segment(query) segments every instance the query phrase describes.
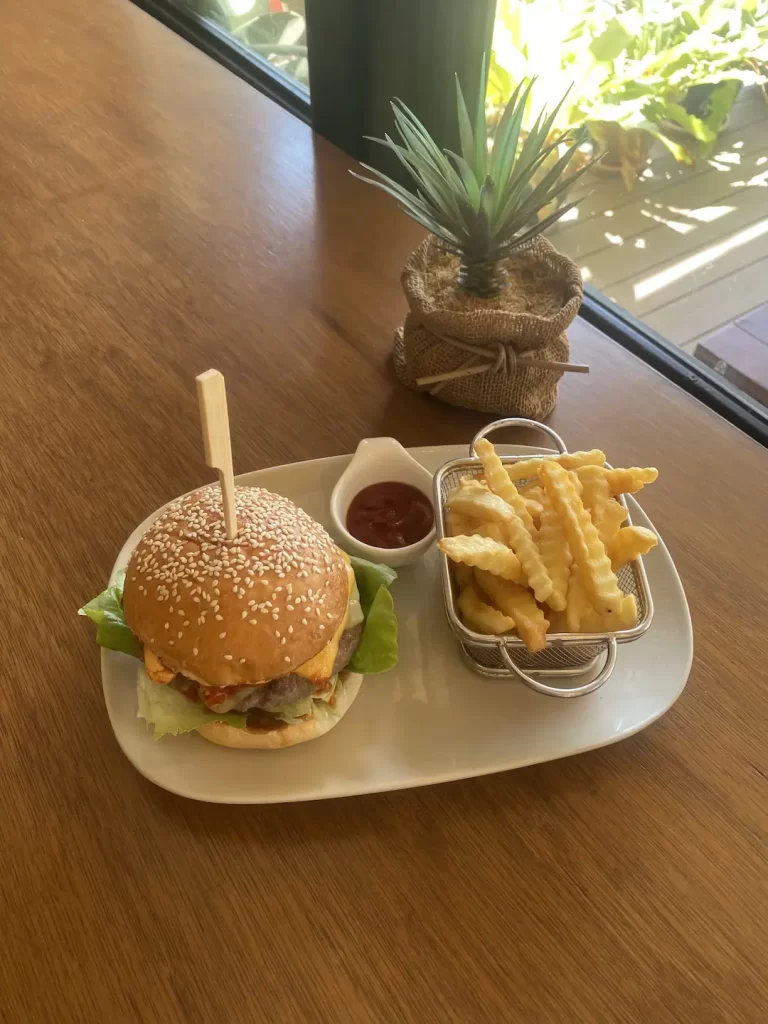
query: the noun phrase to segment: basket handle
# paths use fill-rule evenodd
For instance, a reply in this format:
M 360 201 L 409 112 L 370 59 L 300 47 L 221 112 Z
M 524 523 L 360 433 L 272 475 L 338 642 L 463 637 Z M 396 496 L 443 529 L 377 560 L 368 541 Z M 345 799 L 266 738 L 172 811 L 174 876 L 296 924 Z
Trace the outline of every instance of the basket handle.
M 546 434 L 554 443 L 557 450 L 562 454 L 567 452 L 567 447 L 559 435 L 547 425 L 531 419 L 518 417 L 511 417 L 494 421 L 479 431 L 472 440 L 469 453 L 471 458 L 476 458 L 474 451 L 474 444 L 494 431 L 506 427 L 524 427 L 538 430 Z
M 615 638 L 610 637 L 606 639 L 606 657 L 602 668 L 594 678 L 580 686 L 571 688 L 551 686 L 522 671 L 515 663 L 505 644 L 500 644 L 499 649 L 502 659 L 514 675 L 530 688 L 538 692 L 549 696 L 570 698 L 583 696 L 593 692 L 603 685 L 611 675 L 615 666 L 617 654 L 617 644 Z

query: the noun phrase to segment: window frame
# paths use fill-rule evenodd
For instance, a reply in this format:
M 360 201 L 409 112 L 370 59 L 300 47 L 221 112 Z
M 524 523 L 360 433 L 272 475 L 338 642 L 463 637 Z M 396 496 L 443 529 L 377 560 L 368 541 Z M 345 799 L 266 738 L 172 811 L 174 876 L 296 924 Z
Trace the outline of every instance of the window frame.
M 169 0 L 131 0 L 138 6 L 274 101 L 307 123 L 311 122 L 310 99 L 302 86 L 274 67 L 265 59 L 255 54 L 210 18 L 180 9 Z
M 396 178 L 404 172 L 390 154 L 364 137 L 380 137 L 393 128 L 389 101 L 397 96 L 416 112 L 442 146 L 457 149 L 454 74 L 459 76 L 470 110 L 476 101 L 481 65 L 492 43 L 496 0 L 306 0 L 306 14 L 310 93 L 236 40 L 212 20 L 180 9 L 169 0 L 132 0 L 234 73 L 313 127 L 320 134 L 355 159 L 377 166 Z M 715 372 L 587 284 L 580 316 L 758 442 L 768 447 L 768 411 Z M 428 64 L 430 75 L 419 74 L 420 60 Z

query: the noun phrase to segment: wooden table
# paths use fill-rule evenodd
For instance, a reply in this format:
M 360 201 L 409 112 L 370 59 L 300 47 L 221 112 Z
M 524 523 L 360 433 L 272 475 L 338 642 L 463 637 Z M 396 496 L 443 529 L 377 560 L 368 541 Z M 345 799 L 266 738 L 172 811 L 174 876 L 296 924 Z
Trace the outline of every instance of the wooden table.
M 383 197 L 349 177 L 347 158 L 125 0 L 40 0 L 32 17 L 17 4 L 1 8 L 0 321 L 2 332 L 0 598 L 3 632 L 0 696 L 0 820 L 2 824 L 0 1019 L 4 1024 L 311 1022 L 731 1024 L 766 1020 L 766 576 L 764 451 L 602 336 L 580 324 L 572 332 L 574 356 L 593 365 L 591 376 L 565 380 L 553 424 L 575 446 L 606 445 L 616 463 L 657 463 L 662 476 L 644 503 L 670 545 L 688 592 L 696 630 L 696 659 L 687 690 L 665 719 L 629 741 L 567 761 L 434 788 L 315 804 L 242 808 L 203 805 L 175 798 L 142 779 L 118 750 L 103 707 L 97 647 L 75 609 L 101 589 L 118 548 L 137 522 L 162 502 L 208 478 L 201 452 L 192 375 L 215 364 L 228 376 L 237 469 L 348 452 L 362 435 L 395 433 L 405 444 L 463 442 L 483 420 L 399 388 L 387 362 L 393 330 L 404 311 L 398 271 L 419 233 Z

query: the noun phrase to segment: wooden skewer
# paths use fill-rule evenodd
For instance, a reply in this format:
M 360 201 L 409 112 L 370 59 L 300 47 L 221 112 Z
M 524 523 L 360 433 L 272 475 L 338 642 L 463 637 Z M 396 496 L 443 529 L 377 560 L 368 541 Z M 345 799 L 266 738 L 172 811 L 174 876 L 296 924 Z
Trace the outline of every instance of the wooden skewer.
M 423 386 L 444 382 L 467 376 L 486 372 L 494 368 L 495 363 L 488 363 L 466 368 L 460 368 L 456 370 L 416 379 L 416 385 Z M 524 366 L 541 368 L 566 372 L 589 373 L 589 366 L 585 364 L 574 364 L 555 361 L 517 358 L 516 366 Z
M 196 377 L 196 382 L 205 452 L 206 464 L 217 471 L 221 488 L 225 522 L 228 540 L 234 540 L 237 534 L 237 522 L 235 498 L 235 489 L 225 383 L 224 377 L 218 370 L 210 369 Z

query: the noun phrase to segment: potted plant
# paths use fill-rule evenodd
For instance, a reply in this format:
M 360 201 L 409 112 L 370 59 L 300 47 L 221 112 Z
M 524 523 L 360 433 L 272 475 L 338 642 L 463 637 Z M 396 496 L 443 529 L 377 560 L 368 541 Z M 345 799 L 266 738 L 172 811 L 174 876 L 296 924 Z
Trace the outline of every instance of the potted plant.
M 564 134 L 547 143 L 563 99 L 551 112 L 541 111 L 523 140 L 522 123 L 531 98 L 532 83 L 516 88 L 496 128 L 493 146 L 489 148 L 484 99 L 485 70 L 475 119 L 471 119 L 457 78 L 457 108 L 461 154 L 441 149 L 412 112 L 399 100 L 391 103 L 401 144 L 388 136 L 377 141 L 394 154 L 415 186 L 410 190 L 374 168 L 363 165 L 375 178 L 359 177 L 393 195 L 403 211 L 431 232 L 407 262 L 401 278 L 410 310 L 395 339 L 394 360 L 399 378 L 411 388 L 426 388 L 447 402 L 483 411 L 541 417 L 548 415 L 556 401 L 557 383 L 567 363 L 569 349 L 565 331 L 577 313 L 583 295 L 579 269 L 543 238 L 542 233 L 576 203 L 569 203 L 538 218 L 587 166 L 567 175 L 578 140 Z M 541 177 L 539 172 L 560 146 L 565 150 Z

